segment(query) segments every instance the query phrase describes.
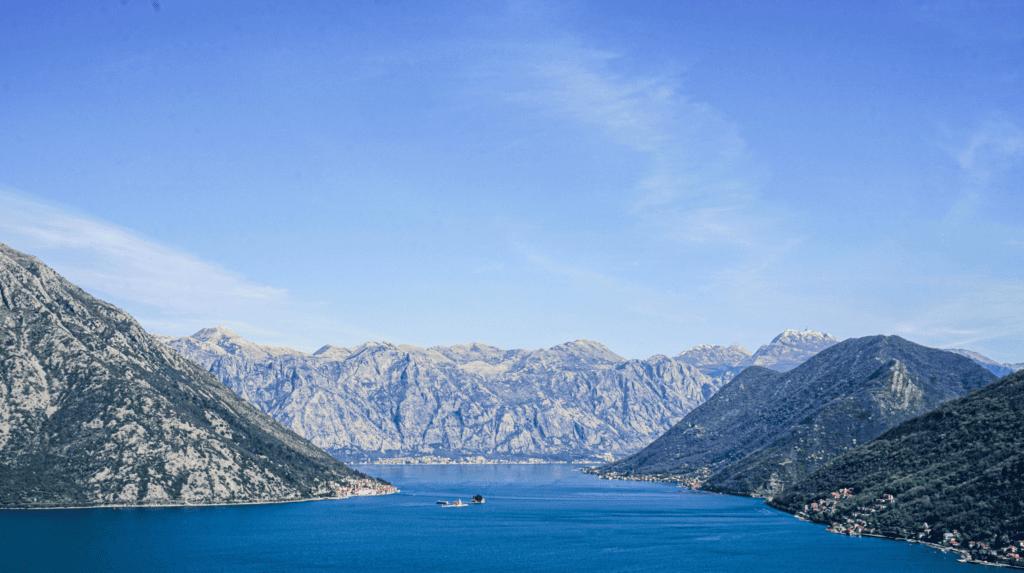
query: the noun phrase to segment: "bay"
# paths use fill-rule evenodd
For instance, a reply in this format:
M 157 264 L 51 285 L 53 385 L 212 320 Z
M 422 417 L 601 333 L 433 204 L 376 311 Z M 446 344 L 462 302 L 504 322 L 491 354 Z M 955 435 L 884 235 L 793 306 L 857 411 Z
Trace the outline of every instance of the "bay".
M 954 555 L 921 546 L 878 539 L 841 537 L 765 506 L 760 500 L 718 495 L 686 494 L 667 484 L 598 480 L 567 465 L 416 466 L 358 466 L 363 471 L 389 480 L 403 491 L 396 495 L 303 503 L 221 507 L 0 511 L 0 547 L 3 571 L 434 571 L 461 572 L 492 571 L 555 572 L 746 571 L 915 572 L 980 571 L 977 567 L 958 563 Z M 436 501 L 469 500 L 475 493 L 485 496 L 486 504 L 444 509 Z

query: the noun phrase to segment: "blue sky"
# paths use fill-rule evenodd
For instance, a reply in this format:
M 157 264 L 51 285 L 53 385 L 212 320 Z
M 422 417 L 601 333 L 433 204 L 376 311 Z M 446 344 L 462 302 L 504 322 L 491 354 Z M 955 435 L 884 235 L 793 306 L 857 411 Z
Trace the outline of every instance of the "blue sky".
M 698 344 L 741 344 L 753 350 L 785 328 L 812 328 L 843 338 L 885 333 L 933 346 L 971 348 L 1000 361 L 1024 362 L 1024 2 L 852 2 L 839 7 L 815 2 L 217 2 L 106 0 L 94 2 L 0 2 L 0 241 L 34 255 L 89 291 L 128 310 L 151 332 L 182 335 L 220 323 L 257 342 L 311 351 L 326 343 L 350 346 L 374 339 L 425 346 L 479 341 L 507 348 L 539 348 L 581 338 L 598 340 L 625 357 L 674 354 Z

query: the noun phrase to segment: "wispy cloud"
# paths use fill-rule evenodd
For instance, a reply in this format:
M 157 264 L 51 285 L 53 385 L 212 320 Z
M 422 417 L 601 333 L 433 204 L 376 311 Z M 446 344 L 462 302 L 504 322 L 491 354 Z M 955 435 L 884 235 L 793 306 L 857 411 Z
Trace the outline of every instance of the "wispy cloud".
M 1024 298 L 1024 284 L 1013 280 L 989 281 L 980 285 L 971 284 L 978 282 L 978 277 L 960 277 L 964 285 L 972 285 L 957 292 L 953 292 L 941 303 L 919 312 L 910 320 L 897 325 L 894 330 L 898 333 L 913 336 L 917 342 L 943 348 L 978 348 L 983 350 L 991 346 L 990 357 L 999 360 L 1020 361 L 1024 351 L 1024 311 L 1020 303 Z M 989 345 L 994 342 L 1000 342 L 993 346 Z
M 647 272 L 661 277 L 652 285 L 632 273 L 622 276 L 620 264 L 612 271 L 588 255 L 569 256 L 561 246 L 550 249 L 535 244 L 526 250 L 527 261 L 539 270 L 613 293 L 630 313 L 699 329 L 721 317 L 706 316 L 710 308 L 753 304 L 771 298 L 778 285 L 772 282 L 773 266 L 786 258 L 802 241 L 785 210 L 761 197 L 760 190 L 765 174 L 751 154 L 737 124 L 710 105 L 684 94 L 678 74 L 648 75 L 617 72 L 619 56 L 601 51 L 549 46 L 534 52 L 526 89 L 517 90 L 511 98 L 518 103 L 535 106 L 548 114 L 598 128 L 608 139 L 646 158 L 646 167 L 637 173 L 632 185 L 624 188 L 622 219 L 634 225 L 635 246 L 655 259 L 673 262 L 675 273 Z
M 774 223 L 781 213 L 761 200 L 758 194 L 758 181 L 761 177 L 736 124 L 708 104 L 692 100 L 681 92 L 670 76 L 624 76 L 611 71 L 617 56 L 604 52 L 572 49 L 547 52 L 533 70 L 538 86 L 533 90 L 516 94 L 517 99 L 539 103 L 578 121 L 599 126 L 615 141 L 649 157 L 649 168 L 634 184 L 631 213 L 641 221 L 660 230 L 665 238 L 691 245 L 712 244 L 754 249 L 775 241 L 778 229 Z
M 944 348 L 963 347 L 979 350 L 997 360 L 1018 362 L 1024 354 L 1024 284 L 1020 280 L 1016 265 L 1024 229 L 1015 218 L 1007 216 L 1007 206 L 1020 201 L 1016 187 L 1006 188 L 1005 174 L 1018 169 L 1024 157 L 1024 132 L 1014 123 L 1004 120 L 990 120 L 944 147 L 959 170 L 960 184 L 959 195 L 937 220 L 930 222 L 921 233 L 919 253 L 937 252 L 928 256 L 933 266 L 918 271 L 922 282 L 939 294 L 923 298 L 931 304 L 921 306 L 895 328 L 896 332 L 915 336 L 922 343 Z M 949 266 L 949 260 L 956 260 L 956 268 Z
M 976 177 L 986 177 L 991 174 L 992 170 L 1007 160 L 1024 156 L 1024 133 L 1015 125 L 1007 121 L 990 121 L 971 135 L 968 142 L 955 152 L 955 158 L 962 169 Z
M 4 238 L 33 251 L 56 251 L 68 253 L 61 264 L 64 271 L 85 285 L 138 302 L 178 310 L 195 308 L 197 299 L 219 306 L 229 301 L 284 302 L 288 297 L 288 290 L 255 283 L 223 268 L 159 244 L 119 227 L 21 196 L 10 191 L 0 191 L 0 202 L 4 207 L 0 215 Z
M 337 338 L 314 340 L 314 336 L 336 336 L 347 331 L 345 327 L 333 322 L 310 304 L 295 299 L 287 289 L 261 284 L 220 266 L 156 242 L 131 231 L 74 211 L 64 206 L 49 204 L 9 189 L 0 189 L 0 240 L 15 248 L 36 256 L 74 283 L 95 295 L 125 307 L 151 332 L 180 335 L 189 334 L 200 328 L 220 324 L 271 344 L 286 343 L 314 347 Z M 310 340 L 296 338 L 295 332 L 309 333 Z

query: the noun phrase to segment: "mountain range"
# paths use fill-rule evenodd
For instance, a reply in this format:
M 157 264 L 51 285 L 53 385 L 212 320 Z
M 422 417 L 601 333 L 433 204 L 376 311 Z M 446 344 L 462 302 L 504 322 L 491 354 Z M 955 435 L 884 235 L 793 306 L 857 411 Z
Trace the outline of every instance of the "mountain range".
M 839 455 L 869 441 L 899 423 L 996 380 L 995 375 L 964 356 L 915 344 L 896 336 L 873 336 L 843 341 L 824 350 L 785 374 L 756 366 L 749 367 L 655 441 L 637 453 L 599 468 L 596 472 L 611 476 L 661 476 L 698 482 L 705 489 L 760 496 L 774 496 Z
M 82 291 L 36 259 L 0 244 L 0 507 L 44 507 L 110 505 L 161 505 L 238 503 L 297 500 L 328 494 L 328 481 L 342 484 L 368 477 L 344 465 L 243 400 L 213 376 L 145 332 L 127 313 Z
M 1014 364 L 1008 363 L 1000 363 L 976 352 L 963 349 L 953 349 L 948 351 L 970 358 L 981 365 L 1000 378 L 1019 371 L 1024 370 L 1024 363 L 1018 363 Z
M 728 382 L 748 366 L 759 366 L 781 372 L 791 370 L 815 354 L 839 342 L 839 340 L 827 334 L 808 330 L 802 331 L 787 329 L 774 338 L 770 343 L 762 346 L 753 354 L 741 346 L 733 345 L 727 347 L 712 345 L 700 345 L 674 356 L 676 360 L 690 364 L 717 382 L 719 386 Z
M 206 368 L 237 393 L 290 428 L 339 457 L 441 455 L 563 459 L 626 454 L 641 449 L 718 390 L 733 373 L 754 362 L 785 369 L 833 343 L 835 339 L 822 333 L 787 331 L 753 355 L 740 347 L 699 346 L 672 358 L 660 354 L 644 360 L 626 360 L 597 342 L 579 340 L 540 350 L 507 350 L 478 343 L 426 348 L 373 341 L 351 349 L 327 345 L 312 354 L 254 344 L 223 327 L 204 329 L 188 337 L 159 337 L 164 343 Z

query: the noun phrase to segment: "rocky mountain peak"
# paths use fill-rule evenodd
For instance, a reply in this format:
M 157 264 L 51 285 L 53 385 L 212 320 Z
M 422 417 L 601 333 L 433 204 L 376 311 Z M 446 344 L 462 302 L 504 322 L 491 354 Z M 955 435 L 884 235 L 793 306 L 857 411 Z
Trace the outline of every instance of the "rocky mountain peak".
M 353 356 L 354 355 L 366 352 L 375 354 L 378 353 L 398 350 L 398 347 L 391 343 L 386 341 L 379 342 L 373 341 L 369 341 L 350 349 Z
M 352 354 L 351 349 L 328 344 L 323 346 L 312 354 L 315 356 L 330 359 L 342 359 Z
M 526 362 L 533 369 L 557 369 L 570 367 L 574 368 L 579 367 L 606 368 L 626 360 L 602 344 L 588 340 L 578 340 L 557 345 L 548 349 L 534 351 L 525 356 Z
M 144 331 L 134 319 L 116 307 L 91 296 L 38 261 L 0 243 L 0 507 L 31 507 L 251 502 L 307 498 L 328 480 L 343 481 L 359 475 L 243 400 L 206 371 L 169 348 L 163 343 Z M 193 348 L 210 347 L 210 343 L 192 341 Z
M 595 341 L 583 339 L 565 343 L 552 347 L 550 351 L 562 352 L 583 358 L 602 360 L 610 362 L 622 362 L 624 358 L 610 350 L 607 346 Z
M 214 327 L 203 328 L 191 336 L 176 338 L 163 335 L 156 335 L 157 339 L 166 344 L 171 344 L 171 341 L 182 341 L 188 344 L 196 345 L 220 354 L 234 354 L 245 355 L 251 359 L 258 360 L 273 356 L 292 355 L 305 355 L 305 353 L 286 347 L 275 347 L 258 345 L 249 341 L 226 327 L 218 326 Z
M 717 345 L 707 345 L 701 344 L 683 352 L 674 357 L 678 360 L 698 367 L 703 366 L 720 366 L 733 367 L 743 365 L 744 361 L 750 358 L 751 353 L 740 345 L 734 344 L 728 347 Z
M 802 348 L 806 348 L 816 345 L 820 346 L 819 350 L 823 349 L 839 342 L 839 340 L 826 333 L 811 331 L 807 329 L 800 331 L 792 329 L 786 329 L 774 338 L 770 344 L 778 344 L 788 346 L 798 346 Z
M 222 326 L 216 326 L 201 329 L 191 336 L 193 339 L 206 342 L 212 342 L 216 343 L 224 339 L 242 339 L 239 335 L 230 329 Z
M 775 337 L 772 342 L 759 348 L 751 358 L 751 364 L 767 367 L 777 371 L 784 372 L 792 369 L 801 364 L 815 354 L 838 343 L 839 340 L 827 334 L 808 330 L 802 331 L 787 329 Z
M 482 362 L 493 365 L 503 361 L 509 353 L 516 354 L 523 351 L 507 351 L 503 349 L 485 344 L 475 342 L 468 344 L 457 344 L 450 347 L 436 346 L 430 348 L 429 350 L 435 351 L 455 362 L 459 364 L 467 364 L 473 362 Z

